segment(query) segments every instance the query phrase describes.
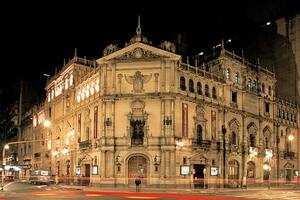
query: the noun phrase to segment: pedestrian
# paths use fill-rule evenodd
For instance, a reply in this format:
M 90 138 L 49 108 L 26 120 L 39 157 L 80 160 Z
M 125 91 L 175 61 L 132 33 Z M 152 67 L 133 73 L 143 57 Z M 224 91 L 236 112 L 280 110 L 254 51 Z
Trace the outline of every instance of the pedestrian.
M 140 179 L 136 179 L 135 182 L 136 188 L 136 192 L 139 192 L 140 190 L 141 180 Z

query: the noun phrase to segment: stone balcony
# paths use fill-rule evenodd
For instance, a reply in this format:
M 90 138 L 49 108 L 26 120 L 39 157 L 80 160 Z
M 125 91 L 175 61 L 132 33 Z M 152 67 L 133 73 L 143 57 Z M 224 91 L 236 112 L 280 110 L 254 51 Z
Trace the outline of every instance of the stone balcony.
M 193 148 L 208 149 L 210 149 L 211 145 L 211 141 L 209 140 L 193 140 L 192 144 Z
M 81 141 L 79 144 L 79 148 L 82 149 L 88 149 L 92 147 L 92 143 L 91 140 L 87 140 L 85 141 Z

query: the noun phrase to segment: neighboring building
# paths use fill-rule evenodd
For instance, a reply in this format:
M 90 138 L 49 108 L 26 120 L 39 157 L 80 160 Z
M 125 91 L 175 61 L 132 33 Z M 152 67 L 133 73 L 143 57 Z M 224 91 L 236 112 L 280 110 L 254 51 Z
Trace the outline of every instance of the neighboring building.
M 142 184 L 151 187 L 185 186 L 199 188 L 206 184 L 210 187 L 216 187 L 223 184 L 232 187 L 237 187 L 243 184 L 252 185 L 260 185 L 268 182 L 268 171 L 263 169 L 264 163 L 271 166 L 271 180 L 283 184 L 296 182 L 299 170 L 299 145 L 298 110 L 296 106 L 275 97 L 274 88 L 277 83 L 274 74 L 266 69 L 247 62 L 242 58 L 225 50 L 222 44 L 219 55 L 203 66 L 193 66 L 182 62 L 181 56 L 175 53 L 175 46 L 170 42 L 163 42 L 159 48 L 149 45 L 147 38 L 142 36 L 139 25 L 136 36 L 121 50 L 115 45 L 108 45 L 104 50 L 104 56 L 96 61 L 90 61 L 76 56 L 49 80 L 46 87 L 47 97 L 44 104 L 33 111 L 33 124 L 24 127 L 22 139 L 46 140 L 43 144 L 33 143 L 30 151 L 23 146 L 19 145 L 19 160 L 30 158 L 32 169 L 50 169 L 52 173 L 61 176 L 68 176 L 67 180 L 78 181 L 78 177 L 85 176 L 91 184 L 115 185 L 133 185 L 136 178 L 142 179 Z M 51 125 L 48 129 L 42 125 L 45 120 L 51 120 Z
M 285 38 L 284 42 L 280 42 L 279 40 L 274 40 L 274 44 L 279 43 L 277 46 L 278 49 L 276 57 L 277 57 L 275 65 L 278 71 L 278 80 L 282 80 L 282 84 L 279 91 L 282 92 L 286 96 L 293 99 L 295 98 L 295 92 L 296 94 L 296 99 L 299 105 L 300 101 L 300 42 L 300 12 L 294 16 L 286 18 L 281 18 L 276 21 L 277 27 L 277 33 Z M 288 86 L 289 90 L 286 89 Z

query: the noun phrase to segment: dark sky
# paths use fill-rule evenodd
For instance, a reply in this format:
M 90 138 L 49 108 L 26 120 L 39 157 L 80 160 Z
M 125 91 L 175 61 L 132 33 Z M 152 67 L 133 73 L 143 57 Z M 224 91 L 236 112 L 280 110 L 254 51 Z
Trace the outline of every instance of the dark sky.
M 100 1 L 92 4 L 60 1 L 62 3 L 54 3 L 39 1 L 44 4 L 20 3 L 14 2 L 1 8 L 1 46 L 2 50 L 1 57 L 0 89 L 5 92 L 9 88 L 13 88 L 17 91 L 19 78 L 23 76 L 27 84 L 42 91 L 47 79 L 42 74 L 47 73 L 53 75 L 55 68 L 61 69 L 64 58 L 68 59 L 72 57 L 75 46 L 80 57 L 86 56 L 90 59 L 101 57 L 103 48 L 110 43 L 117 43 L 121 47 L 134 35 L 137 23 L 137 17 L 140 13 L 143 34 L 156 45 L 165 40 L 175 41 L 176 37 L 179 33 L 183 34 L 187 45 L 187 53 L 192 55 L 219 43 L 221 39 L 235 38 L 237 40 L 256 33 L 267 21 L 295 13 L 300 7 L 296 0 L 236 1 L 167 1 L 112 1 L 104 4 Z M 8 99 L 0 90 L 1 102 L 16 97 L 12 92 Z

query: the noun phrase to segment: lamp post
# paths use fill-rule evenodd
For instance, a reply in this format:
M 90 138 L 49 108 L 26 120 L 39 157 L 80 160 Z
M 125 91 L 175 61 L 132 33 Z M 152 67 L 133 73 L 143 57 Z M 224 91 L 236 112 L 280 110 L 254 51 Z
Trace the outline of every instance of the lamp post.
M 223 142 L 223 184 L 225 188 L 225 182 L 226 176 L 225 172 L 226 174 L 225 166 L 226 168 L 226 135 L 227 129 L 226 131 L 225 125 L 222 125 Z
M 264 164 L 263 167 L 263 169 L 267 172 L 268 176 L 268 189 L 270 189 L 270 176 L 271 168 L 269 164 Z

